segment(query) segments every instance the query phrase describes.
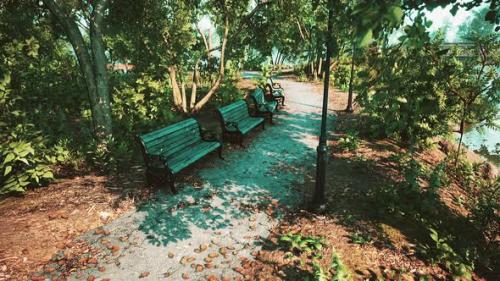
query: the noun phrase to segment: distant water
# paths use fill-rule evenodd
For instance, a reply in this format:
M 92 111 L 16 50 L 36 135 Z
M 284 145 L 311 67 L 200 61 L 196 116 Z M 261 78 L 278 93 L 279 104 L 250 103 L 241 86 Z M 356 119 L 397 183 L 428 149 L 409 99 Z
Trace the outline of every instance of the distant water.
M 260 79 L 261 77 L 261 76 L 260 72 L 256 71 L 242 71 L 241 76 L 242 78 L 249 79 Z
M 484 128 L 480 130 L 474 128 L 464 133 L 463 143 L 471 150 L 480 152 L 480 154 L 484 156 L 493 162 L 498 166 L 500 166 L 500 131 L 488 128 Z M 484 153 L 484 148 L 488 149 L 488 154 Z

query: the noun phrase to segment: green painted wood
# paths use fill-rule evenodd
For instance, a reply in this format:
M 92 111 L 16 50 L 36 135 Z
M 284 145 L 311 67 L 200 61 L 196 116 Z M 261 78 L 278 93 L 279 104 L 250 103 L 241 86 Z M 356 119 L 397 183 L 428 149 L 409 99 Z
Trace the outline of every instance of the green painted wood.
M 261 88 L 257 88 L 254 92 L 252 92 L 251 96 L 255 104 L 256 108 L 258 112 L 273 112 L 277 109 L 278 103 L 275 101 L 266 101 L 265 98 L 263 90 Z
M 184 120 L 161 129 L 145 134 L 141 135 L 141 139 L 142 138 L 144 142 L 148 142 L 151 140 L 157 139 L 158 137 L 165 136 L 178 130 L 182 128 L 187 127 L 198 124 L 196 120 L 192 118 L 191 118 Z
M 175 173 L 177 173 L 186 167 L 192 164 L 206 155 L 218 149 L 222 145 L 218 142 L 201 142 L 191 146 L 188 150 L 181 151 L 171 159 L 167 159 L 167 163 L 171 170 Z
M 252 129 L 260 125 L 264 122 L 264 118 L 258 117 L 251 117 L 249 113 L 247 103 L 243 100 L 242 100 L 220 108 L 218 110 L 223 119 L 224 124 L 232 123 L 236 123 L 238 127 L 230 126 L 226 125 L 224 129 L 227 132 L 238 132 L 242 134 L 246 134 Z
M 243 100 L 241 100 L 236 102 L 218 109 L 225 122 L 239 122 L 239 121 L 249 117 L 250 116 L 248 110 L 247 103 Z
M 190 118 L 167 127 L 141 136 L 140 137 L 145 147 L 146 153 L 151 154 L 155 154 L 172 155 L 192 144 L 201 141 L 201 135 L 199 131 L 199 126 L 196 120 L 192 118 Z
M 244 120 L 242 120 L 238 123 L 238 127 L 243 134 L 245 134 L 249 132 L 252 129 L 260 125 L 264 122 L 264 118 L 260 117 L 251 117 L 253 118 L 248 118 Z
M 175 174 L 192 164 L 214 150 L 221 148 L 222 144 L 217 141 L 204 141 L 201 136 L 200 128 L 198 123 L 195 119 L 191 118 L 155 131 L 139 136 L 144 149 L 144 156 L 148 169 L 159 169 L 157 162 L 148 160 L 153 155 L 159 156 L 164 162 L 164 166 L 173 174 Z
M 257 88 L 251 95 L 252 95 L 254 99 L 257 104 L 258 105 L 262 105 L 266 104 L 266 103 L 263 90 L 261 88 Z

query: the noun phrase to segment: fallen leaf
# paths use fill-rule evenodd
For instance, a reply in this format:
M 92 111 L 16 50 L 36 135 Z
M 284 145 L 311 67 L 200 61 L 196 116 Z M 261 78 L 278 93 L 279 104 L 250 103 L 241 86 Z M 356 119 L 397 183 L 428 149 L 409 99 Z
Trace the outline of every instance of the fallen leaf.
M 219 254 L 214 252 L 212 254 L 211 252 L 208 256 L 208 257 L 213 258 L 215 258 L 219 256 Z
M 207 277 L 207 281 L 219 281 L 219 278 L 214 275 L 210 275 Z

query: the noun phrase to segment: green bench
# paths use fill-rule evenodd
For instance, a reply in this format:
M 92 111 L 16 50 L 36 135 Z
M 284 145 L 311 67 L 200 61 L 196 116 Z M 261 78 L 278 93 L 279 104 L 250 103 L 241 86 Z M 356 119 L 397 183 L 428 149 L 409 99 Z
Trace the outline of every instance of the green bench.
M 251 97 L 254 103 L 255 108 L 255 112 L 257 116 L 260 116 L 265 118 L 269 117 L 271 125 L 272 123 L 273 125 L 273 114 L 276 110 L 277 112 L 278 102 L 276 101 L 266 101 L 264 94 L 264 92 L 261 88 L 257 88 L 254 92 L 251 93 Z
M 142 147 L 142 151 L 146 167 L 146 175 L 148 184 L 152 184 L 152 179 L 162 181 L 168 178 L 172 192 L 176 194 L 175 183 L 175 176 L 182 170 L 199 160 L 206 155 L 218 149 L 219 156 L 222 160 L 222 143 L 214 138 L 206 138 L 197 120 L 191 118 L 137 137 Z
M 284 90 L 280 84 L 273 81 L 272 77 L 269 77 L 267 81 L 266 87 L 269 89 L 270 95 L 270 99 L 275 101 L 279 103 L 281 103 L 282 106 L 284 106 L 285 97 L 284 94 Z
M 232 139 L 236 138 L 238 143 L 243 147 L 243 136 L 250 132 L 254 128 L 261 125 L 264 130 L 265 128 L 264 118 L 260 117 L 254 117 L 250 116 L 248 109 L 247 103 L 243 99 L 223 107 L 218 108 L 217 111 L 220 118 L 223 136 L 224 140 L 228 138 Z

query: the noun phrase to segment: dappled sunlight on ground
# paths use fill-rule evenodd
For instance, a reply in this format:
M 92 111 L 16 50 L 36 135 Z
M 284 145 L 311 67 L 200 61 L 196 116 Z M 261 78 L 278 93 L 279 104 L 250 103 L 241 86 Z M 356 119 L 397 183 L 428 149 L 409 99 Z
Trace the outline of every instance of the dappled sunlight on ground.
M 162 188 L 152 199 L 138 206 L 136 211 L 116 220 L 105 227 L 106 233 L 100 231 L 88 233 L 82 237 L 87 243 L 101 249 L 98 263 L 105 267 L 105 271 L 99 271 L 99 266 L 73 272 L 74 277 L 92 276 L 122 279 L 126 276 L 139 276 L 143 273 L 153 279 L 167 276 L 173 280 L 179 280 L 186 274 L 195 281 L 213 274 L 220 277 L 238 277 L 242 260 L 252 260 L 261 246 L 260 240 L 268 236 L 271 229 L 287 211 L 303 204 L 305 199 L 301 187 L 304 183 L 306 170 L 314 165 L 320 121 L 321 96 L 308 84 L 283 79 L 282 83 L 287 97 L 286 107 L 276 114 L 275 125 L 267 125 L 265 130 L 257 128 L 245 140 L 245 148 L 226 145 L 223 153 L 225 160 L 218 159 L 212 154 L 182 173 L 178 185 L 180 193 L 173 195 Z M 196 175 L 195 182 L 186 181 L 192 174 Z

